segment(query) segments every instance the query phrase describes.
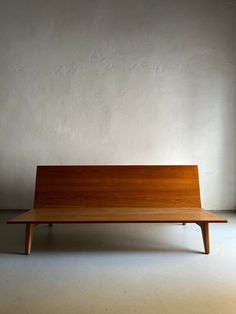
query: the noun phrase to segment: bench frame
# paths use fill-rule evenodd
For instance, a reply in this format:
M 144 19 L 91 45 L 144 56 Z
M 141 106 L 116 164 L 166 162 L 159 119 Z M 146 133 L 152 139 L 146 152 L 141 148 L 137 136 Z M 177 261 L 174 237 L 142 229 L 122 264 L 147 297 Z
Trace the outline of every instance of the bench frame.
M 210 254 L 209 223 L 215 223 L 228 222 L 223 218 L 201 208 L 200 192 L 197 166 L 38 166 L 36 177 L 34 208 L 8 221 L 9 224 L 26 224 L 25 241 L 25 254 L 30 255 L 34 230 L 37 225 L 46 223 L 50 226 L 55 223 L 145 223 L 187 223 L 196 223 L 201 229 L 205 254 Z

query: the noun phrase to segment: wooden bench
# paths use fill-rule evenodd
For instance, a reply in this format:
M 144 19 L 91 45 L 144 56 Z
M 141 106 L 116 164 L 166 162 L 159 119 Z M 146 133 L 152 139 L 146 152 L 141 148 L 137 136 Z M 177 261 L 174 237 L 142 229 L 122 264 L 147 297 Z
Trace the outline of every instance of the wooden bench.
M 222 223 L 227 221 L 223 218 L 202 209 L 201 204 L 197 166 L 38 166 L 36 178 L 34 208 L 11 219 L 6 223 L 17 224 L 26 224 L 25 254 L 30 254 L 31 250 L 33 231 L 37 224 L 70 223 L 182 223 L 197 223 L 201 228 L 204 246 L 206 255 L 210 253 L 209 238 L 209 223 Z

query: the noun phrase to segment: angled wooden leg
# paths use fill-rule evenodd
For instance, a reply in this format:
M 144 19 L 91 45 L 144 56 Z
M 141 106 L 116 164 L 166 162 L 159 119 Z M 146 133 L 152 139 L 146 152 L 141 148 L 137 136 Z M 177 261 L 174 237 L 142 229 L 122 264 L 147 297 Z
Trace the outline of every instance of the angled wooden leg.
M 210 249 L 209 232 L 209 223 L 205 222 L 203 223 L 197 223 L 201 228 L 203 241 L 205 250 L 205 254 L 209 254 L 210 253 Z
M 25 243 L 25 254 L 28 255 L 30 254 L 32 245 L 33 231 L 36 225 L 37 224 L 27 223 L 26 226 Z

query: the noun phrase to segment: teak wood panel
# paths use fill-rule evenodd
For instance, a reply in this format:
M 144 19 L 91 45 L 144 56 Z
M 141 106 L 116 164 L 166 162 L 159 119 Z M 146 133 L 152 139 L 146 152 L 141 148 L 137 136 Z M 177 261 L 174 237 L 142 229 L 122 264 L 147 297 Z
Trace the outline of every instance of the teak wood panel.
M 76 207 L 134 207 L 157 208 L 200 208 L 201 206 L 197 166 L 38 166 L 37 171 L 34 208 L 46 208 L 51 207 L 55 208 Z
M 106 223 L 117 222 L 190 222 L 226 222 L 225 219 L 210 212 L 201 209 L 191 208 L 193 209 L 179 208 L 174 209 L 172 208 L 164 209 L 148 208 L 126 208 L 66 208 L 63 210 L 58 210 L 58 208 L 45 208 L 42 210 L 34 209 L 22 214 L 10 220 L 9 223 L 83 223 L 102 222 Z

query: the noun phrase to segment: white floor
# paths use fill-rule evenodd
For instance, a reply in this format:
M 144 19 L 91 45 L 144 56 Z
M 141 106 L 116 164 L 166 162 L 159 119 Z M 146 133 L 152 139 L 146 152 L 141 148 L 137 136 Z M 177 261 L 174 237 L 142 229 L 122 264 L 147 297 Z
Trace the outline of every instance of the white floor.
M 6 219 L 16 214 L 16 212 L 0 211 L 0 313 L 11 314 L 63 313 L 96 314 L 104 313 L 153 314 L 185 313 L 190 314 L 236 314 L 236 212 L 220 212 L 229 220 L 229 224 L 212 224 L 210 228 L 211 242 L 211 255 L 202 254 L 203 247 L 200 229 L 197 225 L 163 224 L 57 225 L 50 228 L 46 225 L 38 226 L 35 231 L 32 254 L 28 256 L 23 255 L 24 245 L 24 226 L 5 224 Z

